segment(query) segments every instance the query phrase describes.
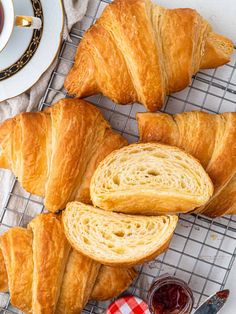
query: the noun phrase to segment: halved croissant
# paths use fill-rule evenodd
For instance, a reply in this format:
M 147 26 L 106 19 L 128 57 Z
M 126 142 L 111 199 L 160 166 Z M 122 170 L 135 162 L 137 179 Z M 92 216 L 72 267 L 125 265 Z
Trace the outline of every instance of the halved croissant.
M 54 212 L 65 207 L 66 203 L 71 200 L 80 200 L 84 202 L 90 202 L 89 186 L 91 177 L 99 162 L 112 151 L 126 144 L 126 140 L 120 135 L 113 132 L 110 126 L 96 107 L 84 101 L 77 99 L 63 99 L 43 112 L 31 113 L 22 113 L 13 118 L 7 120 L 0 125 L 0 167 L 12 170 L 26 191 L 41 196 L 45 196 L 45 205 L 48 210 Z
M 65 87 L 71 94 L 82 97 L 100 92 L 109 97 L 117 103 L 125 104 L 137 101 L 143 104 L 149 111 L 154 111 L 162 107 L 166 95 L 183 89 L 190 83 L 192 75 L 196 73 L 199 69 L 216 67 L 229 62 L 233 49 L 233 43 L 225 37 L 214 33 L 211 27 L 194 9 L 166 9 L 155 4 L 148 0 L 116 0 L 106 7 L 102 15 L 96 22 L 85 34 L 78 48 L 74 65 L 65 82 Z
M 205 204 L 211 198 L 213 191 L 213 185 L 208 175 L 198 161 L 194 158 L 178 148 L 154 143 L 144 143 L 142 144 L 133 144 L 120 149 L 113 152 L 109 155 L 100 163 L 93 176 L 91 182 L 90 191 L 92 200 L 94 205 L 103 209 L 127 213 L 156 215 L 159 214 L 168 214 L 189 212 L 195 208 Z
M 212 217 L 227 214 L 236 214 L 236 121 L 236 113 L 229 112 L 221 114 L 215 115 L 203 112 L 196 112 L 188 112 L 177 114 L 172 116 L 167 114 L 157 113 L 137 113 L 137 119 L 139 128 L 140 140 L 143 142 L 159 142 L 180 147 L 198 159 L 206 170 L 212 180 L 214 187 L 214 194 L 208 203 L 198 209 L 197 211 Z
M 4 257 L 0 259 L 0 291 L 4 292 L 8 290 L 7 283 L 8 282 L 11 300 L 11 304 L 26 313 L 42 314 L 77 314 L 81 312 L 89 299 L 104 300 L 114 297 L 125 290 L 130 285 L 137 274 L 136 270 L 124 268 L 113 268 L 104 266 L 72 249 L 67 241 L 62 228 L 60 218 L 53 214 L 43 214 L 38 216 L 29 224 L 28 229 L 17 227 L 11 229 L 0 236 L 0 254 Z M 112 279 L 112 284 L 107 285 L 107 278 Z
M 77 202 L 73 202 L 68 204 L 62 216 L 63 224 L 66 236 L 69 241 L 74 248 L 83 254 L 105 265 L 112 266 L 117 266 L 124 267 L 137 265 L 150 260 L 162 253 L 167 249 L 174 232 L 178 219 L 176 215 L 168 216 L 145 216 L 120 214 L 106 211 L 92 207 L 92 206 Z

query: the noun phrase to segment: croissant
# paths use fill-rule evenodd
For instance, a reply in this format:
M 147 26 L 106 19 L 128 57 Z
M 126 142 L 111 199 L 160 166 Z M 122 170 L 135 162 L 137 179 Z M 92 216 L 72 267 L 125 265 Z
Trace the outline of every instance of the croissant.
M 72 249 L 65 237 L 61 223 L 60 218 L 54 214 L 41 214 L 31 221 L 27 229 L 18 227 L 13 228 L 3 234 L 0 238 L 1 257 L 0 262 L 0 290 L 1 292 L 10 290 L 11 304 L 25 313 L 42 314 L 76 314 L 81 312 L 89 299 L 104 300 L 117 295 L 122 292 L 130 285 L 137 274 L 134 269 L 106 267 Z M 107 277 L 112 280 L 111 285 L 107 285 Z
M 110 126 L 96 107 L 84 101 L 76 99 L 63 99 L 43 112 L 31 113 L 22 113 L 13 118 L 7 120 L 0 125 L 0 167 L 12 170 L 26 191 L 41 196 L 45 196 L 45 205 L 48 210 L 54 212 L 65 207 L 66 203 L 71 200 L 80 200 L 84 202 L 90 202 L 89 186 L 91 177 L 99 162 L 112 151 L 123 146 L 128 142 L 120 135 L 113 132 Z
M 174 215 L 166 216 L 150 216 L 128 215 L 115 213 L 101 210 L 85 204 L 77 202 L 73 202 L 68 204 L 62 216 L 65 233 L 67 238 L 73 247 L 84 255 L 89 257 L 105 265 L 114 266 L 129 267 L 149 261 L 165 251 L 168 247 L 178 221 L 178 217 Z
M 213 186 L 209 177 L 203 168 L 197 160 L 183 151 L 177 148 L 165 145 L 154 143 L 146 143 L 144 144 L 135 144 L 127 146 L 113 152 L 109 155 L 100 163 L 93 176 L 91 182 L 90 190 L 92 201 L 94 205 L 103 209 L 127 213 L 156 215 L 161 214 L 186 213 L 204 204 L 209 200 L 213 193 Z
M 236 113 L 229 112 L 215 115 L 203 112 L 188 112 L 177 114 L 172 116 L 167 114 L 155 113 L 138 113 L 137 116 L 140 138 L 141 142 L 147 142 L 154 141 L 176 146 L 181 148 L 195 157 L 199 160 L 211 178 L 214 185 L 214 194 L 207 204 L 201 207 L 196 211 L 211 217 L 220 216 L 226 214 L 236 214 L 236 120 Z
M 233 43 L 225 37 L 213 32 L 211 26 L 193 9 L 166 9 L 155 4 L 148 0 L 116 0 L 106 7 L 102 15 L 90 29 L 85 33 L 76 53 L 75 63 L 65 81 L 65 87 L 70 94 L 82 97 L 100 92 L 109 97 L 115 102 L 123 104 L 135 102 L 141 102 L 149 111 L 155 111 L 162 107 L 166 95 L 182 90 L 190 83 L 192 75 L 196 73 L 199 69 L 214 68 L 229 62 L 233 49 Z
M 3 292 L 7 292 L 8 290 L 8 283 L 6 269 L 3 256 L 2 253 L 1 249 L 0 251 L 0 291 Z
M 134 268 L 120 268 L 116 267 L 102 266 L 97 277 L 94 288 L 93 287 L 92 293 L 90 297 L 91 300 L 103 301 L 114 298 L 120 294 L 129 287 L 132 282 L 137 275 L 137 273 Z M 107 283 L 109 283 L 109 288 L 107 284 Z

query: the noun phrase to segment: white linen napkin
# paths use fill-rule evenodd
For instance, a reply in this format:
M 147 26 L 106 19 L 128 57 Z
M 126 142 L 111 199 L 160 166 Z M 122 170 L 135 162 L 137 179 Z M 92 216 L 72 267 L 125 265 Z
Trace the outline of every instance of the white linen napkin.
M 41 77 L 35 85 L 28 91 L 18 96 L 8 100 L 0 103 L 0 122 L 21 112 L 27 111 L 31 111 L 36 109 L 45 91 L 54 68 L 56 64 L 56 59 L 54 62 L 48 69 Z M 63 35 L 63 39 L 68 39 L 69 32 L 73 25 L 82 19 L 86 12 L 88 3 L 89 0 L 64 0 L 65 18 L 65 23 Z M 5 201 L 10 189 L 10 185 L 12 181 L 13 177 L 10 171 L 0 170 L 0 215 L 1 215 Z M 11 220 L 10 215 L 6 222 L 7 224 L 12 225 L 16 224 L 17 222 Z M 11 203 L 11 207 L 17 208 L 21 204 L 17 204 L 17 199 L 15 204 Z M 60 88 L 63 86 L 57 86 Z

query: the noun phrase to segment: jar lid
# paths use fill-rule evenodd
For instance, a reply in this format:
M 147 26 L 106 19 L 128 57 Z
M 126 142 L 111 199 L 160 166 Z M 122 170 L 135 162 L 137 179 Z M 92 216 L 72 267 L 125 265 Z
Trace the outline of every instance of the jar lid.
M 145 302 L 141 299 L 135 296 L 130 295 L 132 296 L 126 296 L 118 299 L 112 303 L 111 303 L 107 309 L 106 314 L 150 314 L 147 303 Z

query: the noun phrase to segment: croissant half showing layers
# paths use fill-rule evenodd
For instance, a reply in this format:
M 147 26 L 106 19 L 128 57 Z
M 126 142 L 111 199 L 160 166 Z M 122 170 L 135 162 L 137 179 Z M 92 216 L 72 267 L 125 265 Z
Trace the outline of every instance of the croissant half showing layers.
M 54 214 L 43 214 L 38 216 L 29 224 L 28 229 L 17 227 L 11 229 L 0 237 L 0 291 L 10 291 L 11 303 L 25 313 L 42 314 L 77 314 L 81 312 L 89 299 L 105 300 L 116 296 L 125 290 L 132 282 L 136 275 L 136 271 L 132 268 L 114 268 L 103 266 L 99 263 L 84 256 L 72 249 L 67 241 L 62 228 L 60 218 Z M 107 286 L 107 280 L 112 280 Z
M 166 9 L 155 4 L 148 0 L 115 0 L 106 7 L 102 15 L 97 21 L 85 34 L 78 48 L 74 65 L 66 79 L 65 86 L 69 93 L 81 97 L 100 92 L 109 97 L 117 103 L 125 104 L 137 101 L 145 105 L 148 110 L 154 111 L 162 107 L 166 95 L 181 90 L 188 85 L 192 77 L 199 69 L 216 67 L 229 62 L 233 49 L 233 43 L 225 37 L 214 33 L 211 27 L 194 9 Z
M 140 138 L 141 141 L 146 142 L 154 141 L 176 146 L 183 149 L 198 159 L 206 170 L 212 180 L 214 187 L 214 192 L 213 196 L 206 205 L 199 207 L 198 212 L 213 217 L 228 214 L 236 214 L 236 113 L 211 114 L 202 112 L 186 112 L 170 116 L 172 115 L 157 113 L 138 113 L 137 116 Z
M 103 209 L 127 213 L 156 215 L 161 214 L 186 213 L 204 204 L 209 200 L 213 193 L 213 186 L 209 177 L 199 162 L 191 156 L 178 148 L 154 143 L 145 143 L 141 144 L 133 144 L 122 148 L 111 153 L 100 163 L 93 176 L 91 182 L 90 191 L 92 200 L 94 205 Z
M 67 202 L 71 200 L 80 200 L 84 202 L 90 202 L 89 186 L 91 177 L 99 162 L 107 155 L 115 149 L 117 149 L 127 144 L 126 140 L 121 136 L 113 131 L 98 109 L 90 104 L 84 101 L 76 99 L 63 99 L 43 112 L 31 113 L 22 113 L 11 119 L 6 120 L 0 127 L 0 167 L 12 170 L 26 191 L 41 196 L 45 196 L 45 205 L 48 210 L 54 212 L 65 207 Z
M 67 205 L 66 209 L 63 213 L 63 223 L 66 236 L 69 241 L 74 248 L 83 254 L 108 266 L 132 266 L 146 262 L 151 260 L 166 250 L 172 237 L 178 221 L 178 217 L 174 215 L 168 216 L 152 216 L 128 215 L 110 212 L 95 208 L 89 205 L 77 202 L 72 202 Z

